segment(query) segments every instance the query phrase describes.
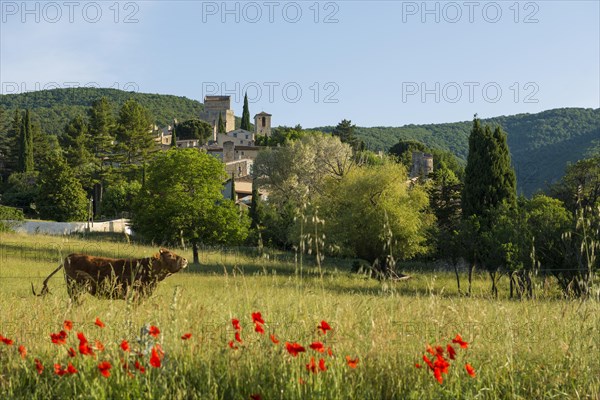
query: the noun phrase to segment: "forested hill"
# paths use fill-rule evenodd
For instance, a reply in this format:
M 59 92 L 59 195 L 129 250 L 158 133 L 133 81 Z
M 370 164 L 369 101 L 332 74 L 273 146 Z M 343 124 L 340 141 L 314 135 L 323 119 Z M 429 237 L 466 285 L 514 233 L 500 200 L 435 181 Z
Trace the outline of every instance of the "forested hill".
M 568 162 L 574 162 L 582 158 L 595 146 L 600 146 L 600 109 L 565 108 L 550 110 L 535 114 L 522 114 L 492 118 L 482 121 L 488 124 L 501 125 L 508 134 L 508 140 L 517 177 L 519 193 L 529 195 L 561 177 Z M 197 117 L 204 107 L 201 102 L 183 97 L 122 91 L 115 89 L 81 88 L 67 88 L 16 94 L 0 95 L 0 106 L 9 112 L 5 119 L 11 119 L 10 112 L 17 107 L 31 110 L 33 122 L 39 122 L 44 132 L 52 134 L 61 134 L 67 122 L 76 115 L 84 114 L 93 101 L 105 96 L 113 104 L 115 113 L 127 99 L 133 98 L 149 110 L 158 126 L 166 126 L 176 118 L 181 121 Z M 421 141 L 430 147 L 449 150 L 465 161 L 468 150 L 468 137 L 472 121 L 451 123 L 418 125 L 408 125 L 400 127 L 356 127 L 356 134 L 373 150 L 387 150 L 401 139 L 413 139 Z M 331 133 L 333 126 L 314 128 Z
M 528 196 L 563 176 L 566 164 L 584 158 L 593 148 L 600 146 L 600 109 L 563 108 L 550 110 L 535 114 L 523 114 L 504 116 L 483 120 L 482 123 L 501 126 L 508 133 L 508 141 L 518 181 L 518 191 Z M 431 147 L 449 150 L 465 161 L 468 153 L 468 139 L 472 121 L 422 125 L 408 125 L 400 127 L 356 127 L 357 136 L 366 143 L 367 147 L 373 150 L 387 150 L 400 140 L 409 139 L 418 140 Z M 319 130 L 330 132 L 334 127 L 320 127 Z
M 198 117 L 204 106 L 198 101 L 179 96 L 130 92 L 114 89 L 84 88 L 65 88 L 16 94 L 0 95 L 0 106 L 7 110 L 12 110 L 16 108 L 25 109 L 29 108 L 32 112 L 32 120 L 39 122 L 44 132 L 52 134 L 60 134 L 69 120 L 77 115 L 84 115 L 92 102 L 104 96 L 112 103 L 116 114 L 123 103 L 131 97 L 149 110 L 158 126 L 165 126 L 172 123 L 174 117 L 181 121 Z

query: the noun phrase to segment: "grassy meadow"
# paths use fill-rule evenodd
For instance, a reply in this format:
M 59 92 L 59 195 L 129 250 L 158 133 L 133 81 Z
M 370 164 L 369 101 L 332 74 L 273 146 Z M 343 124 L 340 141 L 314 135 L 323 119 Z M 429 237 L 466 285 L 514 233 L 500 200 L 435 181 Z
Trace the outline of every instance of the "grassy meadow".
M 536 300 L 507 300 L 507 278 L 501 279 L 499 300 L 489 297 L 489 282 L 485 274 L 476 275 L 472 297 L 458 295 L 454 274 L 423 265 L 405 271 L 414 278 L 400 282 L 382 282 L 350 272 L 351 260 L 325 260 L 322 277 L 311 261 L 295 259 L 294 255 L 275 253 L 260 257 L 233 251 L 202 250 L 200 263 L 163 281 L 153 296 L 140 303 L 100 300 L 86 295 L 78 306 L 69 302 L 62 272 L 49 281 L 50 294 L 43 298 L 31 295 L 31 282 L 39 291 L 44 278 L 57 267 L 64 256 L 76 252 L 116 257 L 146 257 L 156 252 L 157 248 L 129 244 L 123 240 L 98 240 L 0 233 L 0 335 L 15 342 L 11 345 L 0 342 L 0 399 L 250 399 L 405 399 L 600 399 L 600 304 L 596 301 L 572 301 L 560 299 L 555 288 L 539 283 Z M 467 349 L 456 348 L 457 354 L 440 384 L 424 364 L 423 359 L 427 344 L 445 346 L 459 333 L 469 344 Z M 82 332 L 96 348 L 94 357 L 67 354 L 68 347 L 78 348 L 77 332 Z M 50 334 L 60 332 L 66 319 L 74 323 L 64 346 L 51 343 Z M 164 351 L 159 368 L 149 366 L 149 350 L 156 341 Z M 312 357 L 324 360 L 326 371 L 311 372 L 306 367 Z M 65 368 L 70 361 L 78 373 L 59 376 L 53 371 L 55 362 Z M 285 342 L 302 344 L 307 350 L 294 358 L 285 348 Z M 262 312 L 265 334 L 256 333 L 251 313 Z M 240 320 L 242 343 L 234 341 L 233 317 Z M 148 324 L 160 328 L 160 334 L 155 338 L 139 331 Z M 103 360 L 111 363 L 110 377 L 102 376 L 97 365 Z M 318 340 L 333 354 L 319 353 L 307 346 Z M 324 320 L 333 328 L 324 335 L 316 328 Z M 145 373 L 130 367 L 136 359 L 144 365 Z M 125 353 L 119 345 L 127 339 L 133 351 Z M 475 378 L 465 372 L 466 362 L 475 367 Z M 191 250 L 173 250 L 191 260 Z M 45 368 L 40 375 L 35 365 L 36 357 Z M 104 329 L 93 324 L 97 317 L 105 323 Z M 23 358 L 17 347 L 23 345 L 28 351 Z M 106 348 L 98 351 L 95 341 L 100 340 Z M 352 369 L 345 356 L 358 363 Z M 180 338 L 187 333 L 192 333 L 188 341 Z M 270 335 L 281 341 L 277 345 L 271 341 Z M 121 367 L 126 361 L 130 372 Z

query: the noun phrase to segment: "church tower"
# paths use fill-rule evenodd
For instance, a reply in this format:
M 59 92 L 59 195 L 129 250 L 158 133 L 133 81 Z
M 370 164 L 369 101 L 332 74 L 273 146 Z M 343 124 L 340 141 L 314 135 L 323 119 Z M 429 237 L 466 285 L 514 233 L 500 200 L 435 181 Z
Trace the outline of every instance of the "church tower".
M 263 112 L 259 113 L 254 116 L 255 133 L 256 136 L 261 135 L 269 137 L 271 136 L 271 119 L 272 115 L 267 113 L 263 111 Z

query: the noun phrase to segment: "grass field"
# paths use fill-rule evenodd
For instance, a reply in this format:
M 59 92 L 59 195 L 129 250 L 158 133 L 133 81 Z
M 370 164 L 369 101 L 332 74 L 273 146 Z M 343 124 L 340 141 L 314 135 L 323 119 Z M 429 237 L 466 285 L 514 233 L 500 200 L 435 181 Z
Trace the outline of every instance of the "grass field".
M 470 398 L 497 399 L 600 399 L 600 304 L 595 301 L 569 301 L 560 299 L 552 289 L 538 289 L 538 299 L 520 301 L 506 299 L 505 280 L 500 282 L 501 299 L 491 299 L 486 275 L 477 275 L 472 298 L 458 295 L 453 274 L 425 267 L 408 272 L 414 278 L 405 282 L 384 283 L 349 272 L 351 261 L 326 261 L 322 278 L 307 260 L 301 265 L 292 255 L 272 254 L 268 258 L 227 251 L 201 251 L 201 263 L 166 279 L 152 297 L 139 304 L 120 301 L 99 300 L 86 295 L 80 305 L 70 304 L 62 275 L 58 274 L 48 283 L 52 293 L 41 299 L 31 294 L 31 281 L 39 289 L 43 280 L 67 253 L 83 251 L 93 255 L 145 257 L 158 249 L 119 242 L 0 233 L 0 334 L 14 341 L 10 346 L 0 342 L 0 399 L 143 399 L 248 399 L 257 394 L 262 399 L 443 399 Z M 457 353 L 440 385 L 426 365 L 419 369 L 427 344 L 445 346 L 459 333 L 469 344 L 468 349 L 457 348 Z M 95 356 L 68 357 L 67 348 L 79 346 L 75 332 L 83 332 L 93 346 L 98 339 L 104 344 L 104 351 L 95 350 Z M 157 341 L 165 353 L 158 368 L 149 365 L 150 353 L 139 358 L 133 353 L 148 351 Z M 50 334 L 60 332 L 66 319 L 74 322 L 65 346 L 51 343 Z M 256 333 L 250 316 L 254 311 L 263 313 L 265 334 Z M 301 343 L 307 350 L 294 357 L 284 348 L 285 341 Z M 326 370 L 313 373 L 306 368 L 311 358 L 324 359 Z M 234 341 L 235 350 L 228 346 L 235 334 L 232 318 L 240 319 L 242 344 Z M 56 376 L 53 365 L 58 362 L 63 369 L 70 361 L 78 373 Z M 121 365 L 138 359 L 146 369 L 145 374 L 131 368 L 131 377 Z M 312 350 L 307 345 L 319 340 L 332 351 L 332 356 Z M 161 329 L 157 338 L 139 332 L 147 323 Z M 108 378 L 102 377 L 97 365 L 104 360 L 113 365 Z M 316 328 L 324 319 L 333 329 L 323 334 Z M 119 346 L 125 338 L 134 352 L 124 352 Z M 464 369 L 467 362 L 476 370 L 474 379 Z M 33 359 L 38 358 L 45 368 L 39 375 Z M 351 369 L 345 356 L 359 362 Z M 22 344 L 28 353 L 21 358 L 18 348 Z M 191 260 L 191 251 L 175 251 Z M 105 328 L 94 325 L 96 318 L 103 320 Z M 180 339 L 185 332 L 193 334 L 189 340 Z M 273 333 L 280 343 L 275 345 L 269 337 Z

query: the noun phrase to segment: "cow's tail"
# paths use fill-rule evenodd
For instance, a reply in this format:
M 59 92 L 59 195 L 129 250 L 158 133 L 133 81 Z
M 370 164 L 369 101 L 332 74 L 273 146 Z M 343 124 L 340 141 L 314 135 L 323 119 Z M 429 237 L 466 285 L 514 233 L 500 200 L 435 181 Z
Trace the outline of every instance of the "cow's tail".
M 31 284 L 32 290 L 34 296 L 43 296 L 49 293 L 49 290 L 47 284 L 51 277 L 59 271 L 64 267 L 64 263 L 61 263 L 57 269 L 56 269 L 44 280 L 42 289 L 40 293 L 41 294 L 36 294 L 33 283 Z

